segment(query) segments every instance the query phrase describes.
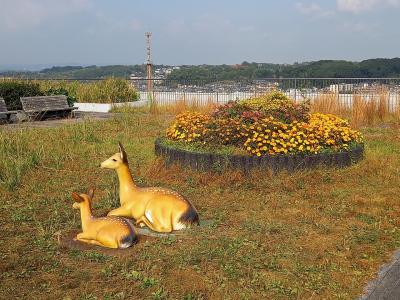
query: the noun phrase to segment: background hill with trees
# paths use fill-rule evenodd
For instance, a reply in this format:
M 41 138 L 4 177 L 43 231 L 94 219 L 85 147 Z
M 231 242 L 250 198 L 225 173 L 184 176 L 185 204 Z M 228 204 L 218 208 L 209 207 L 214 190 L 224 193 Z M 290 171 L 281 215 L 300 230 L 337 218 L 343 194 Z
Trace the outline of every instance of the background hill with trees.
M 209 82 L 224 80 L 249 80 L 265 78 L 288 78 L 292 77 L 301 78 L 352 78 L 356 77 L 369 78 L 377 78 L 400 77 L 400 58 L 395 58 L 391 59 L 372 59 L 356 62 L 337 60 L 323 60 L 311 62 L 288 64 L 253 63 L 245 62 L 235 65 L 186 65 L 175 68 L 166 77 L 166 79 L 183 81 L 188 80 L 195 80 Z M 24 77 L 28 78 L 77 79 L 100 79 L 110 77 L 119 77 L 128 78 L 132 73 L 137 77 L 145 77 L 145 65 L 121 65 L 99 66 L 92 66 L 67 66 L 47 68 L 37 72 L 1 72 L 0 76 Z M 171 68 L 171 66 L 159 65 L 155 65 L 153 69 L 164 68 Z
M 392 59 L 373 59 L 357 62 L 327 60 L 305 63 L 297 63 L 289 65 L 275 64 L 253 63 L 242 62 L 242 64 L 233 66 L 227 65 L 222 65 L 216 66 L 212 65 L 190 66 L 182 66 L 179 70 L 175 70 L 170 74 L 169 79 L 180 80 L 185 80 L 189 79 L 206 81 L 223 80 L 238 80 L 268 78 L 288 78 L 292 77 L 301 78 L 345 78 L 364 77 L 368 78 L 393 77 L 400 77 L 400 58 Z

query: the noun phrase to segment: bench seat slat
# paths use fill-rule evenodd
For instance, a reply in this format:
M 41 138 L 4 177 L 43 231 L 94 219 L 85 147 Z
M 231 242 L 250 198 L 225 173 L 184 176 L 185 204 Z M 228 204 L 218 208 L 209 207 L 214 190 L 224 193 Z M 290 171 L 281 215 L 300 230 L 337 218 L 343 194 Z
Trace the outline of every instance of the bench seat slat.
M 31 117 L 40 118 L 49 113 L 53 112 L 54 114 L 58 114 L 63 115 L 67 112 L 71 112 L 78 107 L 70 107 L 68 104 L 67 97 L 64 95 L 58 95 L 56 96 L 48 96 L 26 97 L 22 97 L 20 98 L 23 109 L 25 113 Z
M 47 109 L 43 108 L 45 109 L 35 110 L 37 109 L 33 110 L 23 110 L 27 113 L 44 112 L 59 111 L 63 111 L 74 110 L 78 108 L 76 107 L 70 107 L 66 108 L 55 108 Z
M 46 111 L 69 110 L 70 106 L 68 104 L 66 96 L 61 95 L 59 96 L 49 96 L 27 97 L 21 97 L 21 101 L 24 111 L 29 111 L 31 112 L 36 111 L 40 112 L 41 111 Z

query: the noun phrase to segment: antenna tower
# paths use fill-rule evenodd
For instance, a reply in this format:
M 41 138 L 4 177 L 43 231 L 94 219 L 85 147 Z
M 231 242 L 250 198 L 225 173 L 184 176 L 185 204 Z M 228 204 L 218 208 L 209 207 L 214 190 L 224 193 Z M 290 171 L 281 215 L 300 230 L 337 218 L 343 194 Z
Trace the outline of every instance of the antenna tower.
M 151 39 L 152 33 L 150 32 L 146 32 L 145 34 L 146 40 L 146 44 L 147 56 L 146 63 L 147 83 L 147 89 L 150 97 L 151 97 L 153 84 L 152 79 L 152 68 L 153 66 L 151 58 Z

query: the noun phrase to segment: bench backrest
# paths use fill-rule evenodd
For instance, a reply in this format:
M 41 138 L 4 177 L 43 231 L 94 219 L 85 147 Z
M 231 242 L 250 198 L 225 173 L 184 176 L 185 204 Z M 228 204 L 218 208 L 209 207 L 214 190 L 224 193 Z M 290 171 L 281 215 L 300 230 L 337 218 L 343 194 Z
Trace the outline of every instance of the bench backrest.
M 22 97 L 20 98 L 22 106 L 24 111 L 28 112 L 43 111 L 48 111 L 64 109 L 68 109 L 69 107 L 66 96 L 62 95 L 58 95 L 56 96 L 48 96 L 26 97 Z
M 8 110 L 5 103 L 4 99 L 0 97 L 0 112 L 8 112 Z

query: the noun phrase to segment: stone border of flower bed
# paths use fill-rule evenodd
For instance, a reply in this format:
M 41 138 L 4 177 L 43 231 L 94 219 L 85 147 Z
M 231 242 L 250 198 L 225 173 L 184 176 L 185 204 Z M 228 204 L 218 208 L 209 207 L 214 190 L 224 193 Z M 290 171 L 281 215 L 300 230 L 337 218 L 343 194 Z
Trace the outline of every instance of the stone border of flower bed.
M 274 173 L 286 170 L 291 171 L 309 169 L 313 169 L 319 167 L 325 167 L 342 168 L 347 167 L 362 160 L 364 156 L 364 145 L 359 145 L 348 151 L 332 153 L 324 153 L 308 155 L 303 154 L 264 156 L 258 157 L 254 156 L 238 155 L 227 155 L 187 151 L 170 147 L 163 144 L 159 137 L 155 142 L 155 152 L 157 156 L 162 156 L 165 160 L 167 165 L 171 165 L 177 163 L 183 167 L 189 167 L 195 170 L 205 171 L 220 170 L 226 168 L 230 168 L 247 172 L 254 169 L 270 170 Z

